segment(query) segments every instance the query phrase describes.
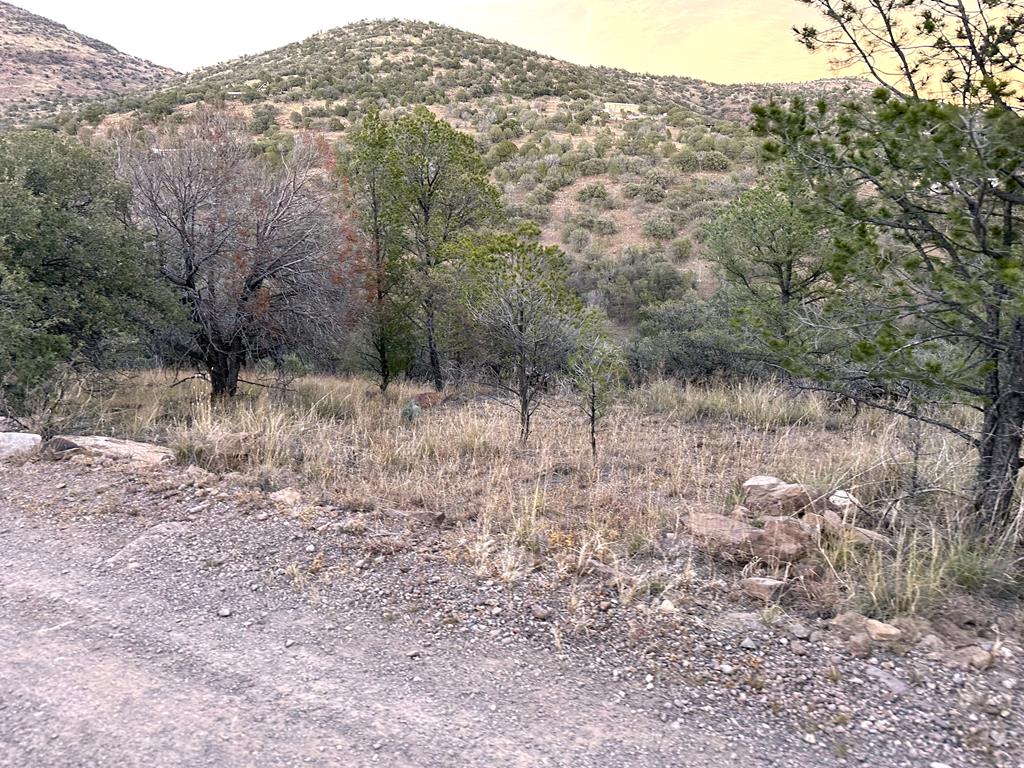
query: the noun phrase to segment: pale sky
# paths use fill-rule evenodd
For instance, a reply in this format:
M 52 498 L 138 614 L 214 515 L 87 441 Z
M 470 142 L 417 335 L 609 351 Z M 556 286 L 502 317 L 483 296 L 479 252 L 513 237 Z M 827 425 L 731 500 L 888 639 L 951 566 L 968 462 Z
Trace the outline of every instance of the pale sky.
M 797 0 L 438 0 L 431 2 L 404 0 L 349 1 L 295 0 L 252 1 L 226 0 L 182 0 L 148 3 L 137 0 L 13 0 L 19 5 L 132 54 L 181 71 L 288 44 L 323 30 L 366 18 L 413 18 L 444 23 L 581 64 L 616 66 L 633 71 L 691 76 L 718 82 L 803 81 L 831 74 L 826 57 L 810 54 L 794 41 L 790 27 L 817 17 Z

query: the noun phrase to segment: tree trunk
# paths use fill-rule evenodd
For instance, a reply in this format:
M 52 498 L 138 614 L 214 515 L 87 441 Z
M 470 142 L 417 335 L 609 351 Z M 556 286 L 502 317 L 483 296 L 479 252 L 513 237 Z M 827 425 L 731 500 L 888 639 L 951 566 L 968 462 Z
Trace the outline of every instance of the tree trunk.
M 974 481 L 974 508 L 978 514 L 978 529 L 1001 534 L 1013 521 L 1013 499 L 1021 464 L 1022 430 L 1024 426 L 1024 319 L 1017 318 L 1007 340 L 1007 349 L 999 357 L 997 366 L 990 375 L 988 384 L 989 404 L 985 411 L 982 431 L 978 446 L 979 458 Z
M 211 385 L 211 402 L 220 402 L 230 399 L 237 394 L 239 377 L 241 370 L 241 358 L 230 354 L 222 354 L 207 364 Z
M 435 390 L 439 392 L 444 389 L 444 382 L 436 336 L 436 322 L 434 305 L 432 299 L 424 302 L 425 317 L 430 375 Z
M 528 441 L 531 425 L 530 401 L 531 397 L 530 387 L 525 365 L 521 361 L 517 366 L 517 386 L 519 402 L 521 432 L 520 433 L 520 440 L 523 445 Z
M 590 439 L 593 460 L 597 460 L 597 439 L 596 432 L 598 417 L 598 400 L 596 388 L 596 383 L 592 380 L 591 385 L 589 401 L 589 413 Z

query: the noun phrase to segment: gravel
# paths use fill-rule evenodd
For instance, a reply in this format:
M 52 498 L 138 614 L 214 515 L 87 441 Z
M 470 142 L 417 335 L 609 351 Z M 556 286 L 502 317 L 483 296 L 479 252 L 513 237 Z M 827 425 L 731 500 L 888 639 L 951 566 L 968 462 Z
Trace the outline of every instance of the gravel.
M 768 766 L 1021 766 L 1024 726 L 1018 681 L 1024 676 L 1018 638 L 1002 636 L 998 662 L 985 671 L 952 670 L 918 646 L 873 646 L 863 659 L 849 655 L 846 638 L 812 615 L 769 618 L 718 574 L 700 572 L 689 592 L 627 601 L 597 577 L 572 577 L 545 566 L 510 583 L 477 571 L 459 552 L 467 532 L 326 506 L 292 514 L 257 489 L 183 480 L 181 467 L 144 473 L 72 463 L 0 464 L 0 766 L 287 766 L 303 764 L 358 766 Z

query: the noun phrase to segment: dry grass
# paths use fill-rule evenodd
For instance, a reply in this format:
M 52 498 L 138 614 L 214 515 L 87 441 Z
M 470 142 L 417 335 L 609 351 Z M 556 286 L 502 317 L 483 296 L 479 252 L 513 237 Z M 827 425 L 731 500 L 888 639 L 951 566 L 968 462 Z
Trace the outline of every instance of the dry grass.
M 876 615 L 915 613 L 933 608 L 951 588 L 979 589 L 1016 584 L 1010 547 L 975 546 L 963 533 L 958 492 L 968 482 L 972 456 L 962 443 L 942 433 L 909 427 L 904 421 L 879 413 L 836 410 L 825 399 L 766 384 L 695 387 L 660 380 L 628 393 L 604 424 L 599 461 L 591 461 L 583 422 L 569 403 L 555 399 L 539 415 L 536 433 L 528 447 L 520 446 L 513 411 L 477 393 L 465 393 L 450 404 L 427 410 L 412 424 L 402 423 L 400 409 L 423 385 L 404 384 L 382 397 L 365 379 L 308 377 L 295 382 L 288 393 L 252 388 L 226 408 L 211 408 L 201 381 L 174 386 L 168 373 L 150 373 L 137 377 L 107 399 L 89 403 L 97 431 L 167 443 L 181 459 L 220 472 L 241 472 L 266 489 L 297 485 L 353 509 L 399 508 L 443 511 L 458 527 L 466 560 L 497 578 L 516 580 L 542 558 L 566 572 L 580 572 L 594 560 L 619 566 L 651 559 L 666 532 L 679 532 L 691 510 L 726 512 L 739 500 L 743 480 L 764 473 L 829 489 L 851 489 L 866 505 L 860 524 L 884 530 L 893 537 L 893 549 L 864 551 L 843 543 L 822 552 L 845 599 Z M 638 589 L 635 581 L 621 591 Z

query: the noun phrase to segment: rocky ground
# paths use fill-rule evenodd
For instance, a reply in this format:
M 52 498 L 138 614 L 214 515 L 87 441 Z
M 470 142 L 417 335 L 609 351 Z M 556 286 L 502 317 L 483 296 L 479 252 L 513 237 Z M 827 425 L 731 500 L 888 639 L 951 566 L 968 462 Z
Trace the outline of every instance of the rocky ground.
M 288 766 L 292 765 L 497 766 L 827 766 L 1024 766 L 1024 660 L 1015 624 L 979 626 L 968 617 L 949 615 L 942 627 L 904 624 L 898 641 L 863 639 L 884 636 L 855 616 L 838 623 L 787 613 L 736 591 L 736 579 L 689 557 L 660 564 L 666 574 L 686 575 L 692 586 L 666 597 L 652 591 L 625 603 L 620 576 L 600 572 L 574 577 L 544 566 L 505 582 L 474 567 L 465 532 L 401 514 L 334 508 L 328 501 L 276 494 L 182 467 L 134 468 L 103 462 L 34 460 L 0 463 L 0 766 Z

